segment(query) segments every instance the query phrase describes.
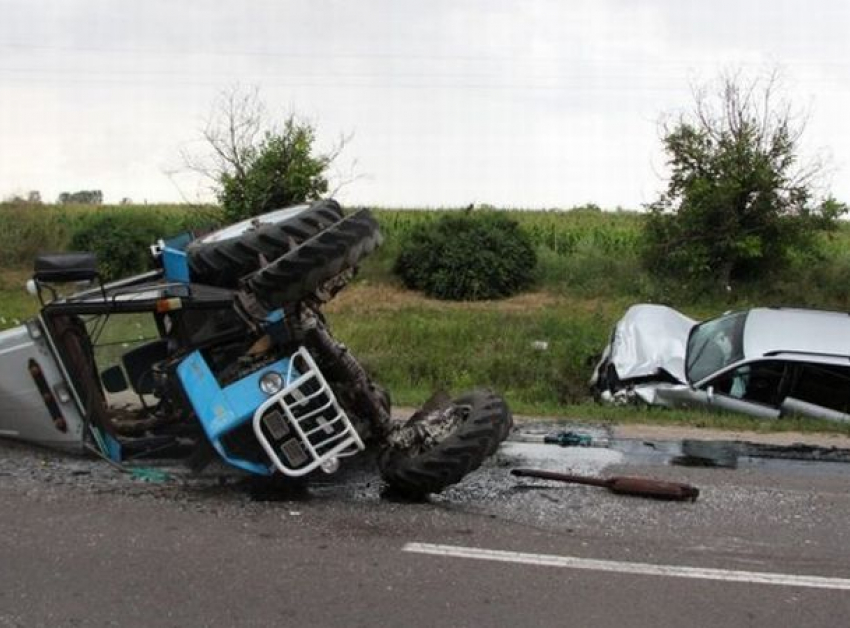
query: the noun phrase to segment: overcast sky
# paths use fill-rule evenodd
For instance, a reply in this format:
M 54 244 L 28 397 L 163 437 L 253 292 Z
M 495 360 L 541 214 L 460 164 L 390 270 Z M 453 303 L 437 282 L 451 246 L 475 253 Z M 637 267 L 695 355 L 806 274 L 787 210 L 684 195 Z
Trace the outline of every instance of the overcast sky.
M 591 202 L 607 208 L 636 208 L 652 200 L 663 186 L 664 162 L 657 125 L 661 114 L 688 106 L 691 84 L 733 67 L 755 72 L 779 65 L 792 100 L 811 114 L 805 138 L 806 154 L 825 153 L 832 165 L 831 189 L 841 201 L 850 201 L 850 6 L 846 0 L 550 0 L 371 0 L 240 0 L 0 0 L 0 198 L 39 189 L 46 201 L 65 191 L 102 188 L 107 203 L 129 197 L 138 202 L 210 199 L 206 185 L 180 169 L 180 151 L 201 149 L 196 141 L 218 93 L 234 85 L 258 86 L 269 110 L 279 116 L 295 110 L 318 127 L 320 148 L 331 145 L 340 134 L 354 134 L 338 164 L 346 172 L 353 166 L 360 177 L 338 193 L 343 202 L 396 206 L 444 206 L 477 203 L 521 207 L 564 207 Z

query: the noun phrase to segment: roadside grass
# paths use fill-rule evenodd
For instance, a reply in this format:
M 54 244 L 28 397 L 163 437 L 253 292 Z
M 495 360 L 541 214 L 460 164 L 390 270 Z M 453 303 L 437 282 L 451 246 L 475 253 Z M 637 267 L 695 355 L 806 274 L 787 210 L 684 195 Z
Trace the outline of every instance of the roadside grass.
M 384 285 L 376 286 L 360 283 L 342 294 L 327 309 L 327 315 L 336 335 L 349 345 L 380 382 L 387 386 L 401 403 L 421 403 L 436 389 L 458 392 L 479 385 L 499 390 L 514 402 L 541 410 L 579 401 L 585 397 L 589 359 L 602 348 L 619 308 L 610 302 L 594 300 L 573 301 L 545 293 L 533 293 L 497 302 L 445 303 L 425 298 L 415 293 Z
M 562 406 L 553 412 L 532 412 L 530 408 L 527 412 L 535 417 L 540 416 L 544 419 L 559 420 L 568 419 L 591 424 L 646 424 L 691 427 L 733 431 L 737 432 L 744 431 L 763 433 L 787 432 L 840 434 L 850 436 L 850 424 L 838 423 L 830 421 L 810 418 L 786 417 L 775 420 L 763 419 L 725 412 L 712 412 L 689 409 L 672 409 L 668 408 L 630 405 L 626 406 L 609 406 L 587 401 L 583 403 Z M 527 411 L 521 406 L 511 408 L 517 413 L 522 414 Z
M 87 327 L 92 338 L 94 352 L 98 367 L 101 371 L 110 366 L 120 364 L 122 355 L 144 343 L 159 339 L 159 335 L 153 315 L 148 313 L 123 313 L 113 315 L 107 318 L 101 317 L 90 318 L 87 322 Z
M 36 314 L 39 306 L 37 299 L 26 292 L 25 286 L 26 282 L 32 275 L 32 270 L 10 269 L 4 269 L 0 273 L 0 330 L 17 325 L 22 321 Z

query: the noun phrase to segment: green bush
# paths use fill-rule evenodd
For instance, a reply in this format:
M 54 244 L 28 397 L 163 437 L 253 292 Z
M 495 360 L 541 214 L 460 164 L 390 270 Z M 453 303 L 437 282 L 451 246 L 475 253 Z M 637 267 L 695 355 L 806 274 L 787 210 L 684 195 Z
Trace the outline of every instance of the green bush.
M 421 224 L 407 234 L 393 269 L 406 286 L 440 299 L 461 300 L 473 300 L 502 298 L 516 293 L 531 284 L 536 261 L 534 249 L 528 237 L 519 227 L 517 222 L 501 214 L 488 212 L 478 213 L 448 214 L 436 220 Z
M 156 241 L 161 235 L 149 221 L 140 220 L 138 215 L 102 214 L 95 213 L 87 217 L 83 224 L 72 237 L 70 245 L 71 250 L 91 251 L 97 255 L 99 269 L 105 281 L 140 272 L 149 268 L 151 255 L 148 247 Z
M 126 211 L 116 209 L 91 212 L 79 217 L 79 222 L 70 240 L 69 249 L 94 252 L 97 256 L 99 270 L 104 280 L 111 280 L 146 271 L 152 267 L 153 259 L 150 252 L 150 246 L 158 241 L 192 229 L 196 224 L 205 222 L 200 214 L 189 212 L 179 215 L 172 212 L 144 211 Z

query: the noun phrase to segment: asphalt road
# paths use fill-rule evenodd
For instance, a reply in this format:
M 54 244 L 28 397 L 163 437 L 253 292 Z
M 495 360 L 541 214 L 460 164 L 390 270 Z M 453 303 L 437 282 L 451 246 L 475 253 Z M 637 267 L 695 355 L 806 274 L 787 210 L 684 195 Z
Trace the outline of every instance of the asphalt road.
M 214 470 L 199 478 L 176 476 L 166 483 L 143 483 L 97 462 L 64 458 L 24 447 L 0 444 L 0 626 L 195 626 L 220 625 L 333 626 L 771 626 L 840 626 L 850 624 L 850 465 L 835 463 L 774 463 L 758 461 L 734 470 L 645 465 L 608 451 L 511 444 L 490 465 L 460 485 L 423 504 L 400 503 L 382 495 L 381 484 L 365 458 L 301 494 L 271 496 Z M 695 504 L 660 502 L 614 495 L 600 489 L 510 478 L 508 467 L 527 464 L 587 473 L 640 473 L 697 484 L 703 492 Z

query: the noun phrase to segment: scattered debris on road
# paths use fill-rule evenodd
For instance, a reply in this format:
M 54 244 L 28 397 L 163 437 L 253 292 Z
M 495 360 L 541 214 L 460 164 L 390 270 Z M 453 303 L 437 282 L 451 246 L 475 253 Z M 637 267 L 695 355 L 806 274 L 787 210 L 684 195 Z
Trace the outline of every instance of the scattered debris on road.
M 593 437 L 589 434 L 571 431 L 557 431 L 544 436 L 543 442 L 547 444 L 556 444 L 562 447 L 569 447 L 574 446 L 587 447 L 594 446 Z
M 610 447 L 610 441 L 607 430 L 598 428 L 580 429 L 569 427 L 545 432 L 524 430 L 516 433 L 511 436 L 510 440 L 517 442 L 540 444 L 552 444 L 564 447 L 582 447 L 605 448 Z
M 735 469 L 738 465 L 738 458 L 741 452 L 741 447 L 737 443 L 725 441 L 709 441 L 686 439 L 681 442 L 682 455 L 671 459 L 672 464 L 683 466 L 690 466 Z

